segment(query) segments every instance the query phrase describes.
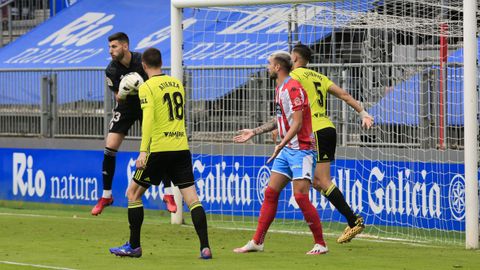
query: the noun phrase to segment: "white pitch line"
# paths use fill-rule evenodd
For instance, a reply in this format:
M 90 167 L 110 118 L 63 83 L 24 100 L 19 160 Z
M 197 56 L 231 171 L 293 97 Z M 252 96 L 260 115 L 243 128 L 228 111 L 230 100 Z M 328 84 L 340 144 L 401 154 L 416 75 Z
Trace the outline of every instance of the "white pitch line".
M 369 242 L 388 243 L 397 243 L 412 246 L 430 247 L 434 248 L 438 247 L 439 249 L 441 246 L 427 244 L 422 243 L 421 241 L 417 242 L 407 240 L 398 238 L 380 237 L 367 235 L 365 234 L 361 234 L 356 236 L 357 239 Z M 299 235 L 308 235 L 312 232 L 303 232 L 283 230 L 269 229 L 269 232 L 274 233 L 286 234 Z M 245 228 L 231 228 L 215 226 L 211 226 L 218 229 L 230 230 L 245 231 L 255 231 L 255 229 Z M 335 234 L 331 233 L 324 233 L 324 235 L 335 236 Z M 181 225 L 184 226 L 193 226 L 191 225 Z
M 51 215 L 31 214 L 27 214 L 0 212 L 0 216 L 12 216 L 23 217 L 42 218 L 46 218 L 71 219 L 84 220 L 102 222 L 112 222 L 123 223 L 125 222 L 117 219 L 102 218 L 90 217 L 77 217 L 76 215 L 70 216 L 57 216 Z M 144 221 L 143 224 L 152 225 L 157 225 L 162 223 Z
M 29 214 L 13 213 L 8 213 L 0 212 L 0 215 L 9 216 L 16 216 L 33 217 L 44 217 L 53 218 L 57 218 L 57 216 L 45 215 L 33 214 Z
M 365 234 L 361 234 L 356 236 L 357 240 L 362 240 L 370 242 L 387 243 L 400 243 L 406 245 L 415 246 L 430 247 L 434 248 L 437 247 L 439 248 L 443 246 L 432 244 L 430 244 L 426 241 L 419 240 L 417 241 L 391 237 L 384 237 L 376 236 Z M 84 217 L 79 217 L 42 215 L 38 214 L 28 214 L 8 213 L 0 212 L 0 215 L 13 216 L 35 217 L 44 218 L 55 218 L 72 219 L 89 220 L 115 222 L 121 222 L 115 219 L 100 219 Z M 304 235 L 308 235 L 312 232 L 300 232 L 296 231 L 280 230 L 270 229 L 269 232 L 274 233 Z M 210 226 L 218 229 L 230 230 L 245 231 L 255 231 L 255 229 L 249 228 L 230 228 L 219 226 Z M 153 225 L 157 225 L 160 223 L 152 222 L 144 222 L 144 224 Z M 335 236 L 335 234 L 331 233 L 324 233 L 324 235 Z M 181 225 L 184 226 L 193 227 L 193 225 Z
M 16 265 L 23 266 L 27 266 L 37 268 L 47 269 L 64 270 L 77 270 L 77 269 L 61 267 L 50 266 L 34 264 L 23 263 L 7 261 L 0 261 L 1 264 Z

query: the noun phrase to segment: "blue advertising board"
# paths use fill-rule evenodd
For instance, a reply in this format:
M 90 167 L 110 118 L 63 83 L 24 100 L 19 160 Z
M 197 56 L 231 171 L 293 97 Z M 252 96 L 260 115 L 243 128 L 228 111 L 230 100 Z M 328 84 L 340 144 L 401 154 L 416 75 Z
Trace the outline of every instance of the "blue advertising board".
M 336 160 L 331 169 L 334 181 L 344 194 L 347 201 L 357 213 L 361 213 L 369 224 L 463 231 L 465 227 L 464 220 L 465 211 L 464 196 L 464 164 L 391 161 L 348 160 Z M 94 205 L 102 191 L 102 179 L 101 170 L 103 155 L 101 151 L 18 149 L 4 148 L 0 150 L 1 167 L 0 176 L 0 200 L 16 200 L 52 203 Z M 270 167 L 265 165 L 267 157 L 251 156 L 230 156 L 193 154 L 193 170 L 199 197 L 208 213 L 229 215 L 258 216 L 263 198 L 263 194 L 270 176 Z M 136 152 L 120 152 L 117 157 L 117 164 L 113 186 L 113 194 L 116 206 L 127 207 L 125 192 L 134 171 Z M 281 193 L 277 216 L 290 219 L 303 219 L 292 193 L 291 184 Z M 327 200 L 316 191 L 310 191 L 310 198 L 324 221 L 345 221 Z M 151 187 L 143 198 L 145 207 L 152 209 L 166 209 L 162 201 L 164 192 L 162 183 L 159 187 Z

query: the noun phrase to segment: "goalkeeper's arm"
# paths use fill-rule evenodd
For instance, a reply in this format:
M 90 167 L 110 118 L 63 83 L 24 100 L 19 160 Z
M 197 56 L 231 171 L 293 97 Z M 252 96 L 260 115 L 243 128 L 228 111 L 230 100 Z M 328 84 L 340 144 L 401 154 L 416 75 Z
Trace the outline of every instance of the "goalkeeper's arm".
M 364 109 L 358 101 L 353 98 L 350 94 L 340 87 L 335 84 L 333 84 L 328 88 L 328 92 L 344 101 L 357 112 L 362 120 L 362 126 L 368 129 L 372 126 L 374 122 L 374 118 L 370 115 Z
M 114 76 L 113 75 L 111 70 L 107 68 L 105 71 L 106 79 L 106 83 L 108 87 L 114 94 L 115 100 L 118 102 L 122 101 L 121 100 L 118 94 L 119 86 L 120 82 L 113 79 Z

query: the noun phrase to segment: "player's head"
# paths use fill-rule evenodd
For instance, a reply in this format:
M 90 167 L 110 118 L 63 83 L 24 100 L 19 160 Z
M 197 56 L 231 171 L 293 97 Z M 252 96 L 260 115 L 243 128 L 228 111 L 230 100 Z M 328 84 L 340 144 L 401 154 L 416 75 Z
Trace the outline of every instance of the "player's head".
M 129 39 L 127 35 L 125 33 L 121 32 L 116 32 L 118 33 L 113 34 L 108 37 L 109 45 L 109 52 L 112 58 L 112 60 L 120 61 L 124 58 L 125 54 L 129 52 Z
M 292 65 L 291 59 L 290 55 L 286 52 L 282 51 L 272 53 L 268 59 L 268 70 L 270 77 L 270 78 L 275 79 L 277 78 L 279 73 L 283 72 L 283 73 L 287 74 L 291 71 Z
M 312 59 L 313 54 L 311 49 L 307 46 L 303 44 L 299 43 L 293 47 L 291 54 L 291 56 L 293 63 L 297 63 L 301 65 L 305 65 L 311 61 Z
M 162 58 L 160 50 L 159 50 L 155 48 L 149 48 L 143 52 L 142 57 L 142 64 L 145 71 L 152 69 L 160 69 L 162 65 Z

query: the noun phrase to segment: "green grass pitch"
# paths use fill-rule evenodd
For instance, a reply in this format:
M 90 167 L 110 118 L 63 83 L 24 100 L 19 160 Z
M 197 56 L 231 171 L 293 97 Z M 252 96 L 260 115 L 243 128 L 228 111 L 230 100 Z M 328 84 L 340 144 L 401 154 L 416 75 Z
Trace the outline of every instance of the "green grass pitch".
M 169 225 L 169 214 L 163 211 L 146 210 L 142 234 L 143 257 L 138 259 L 115 257 L 108 252 L 108 248 L 121 245 L 128 239 L 129 230 L 126 209 L 113 207 L 107 208 L 101 216 L 94 217 L 89 214 L 90 207 L 0 201 L 0 270 L 21 269 L 124 269 L 128 270 L 139 269 L 310 269 L 413 269 L 480 269 L 480 251 L 465 250 L 462 245 L 427 245 L 402 242 L 377 241 L 366 239 L 354 239 L 351 243 L 342 245 L 336 244 L 334 236 L 329 233 L 326 239 L 330 251 L 327 255 L 310 256 L 304 255 L 313 245 L 311 235 L 270 232 L 266 237 L 265 251 L 260 253 L 234 254 L 231 249 L 244 245 L 252 236 L 254 231 L 222 228 L 215 222 L 209 222 L 210 241 L 214 259 L 206 261 L 198 260 L 199 252 L 198 241 L 189 217 L 185 217 L 187 225 Z M 273 229 L 282 230 L 281 225 L 274 225 Z

